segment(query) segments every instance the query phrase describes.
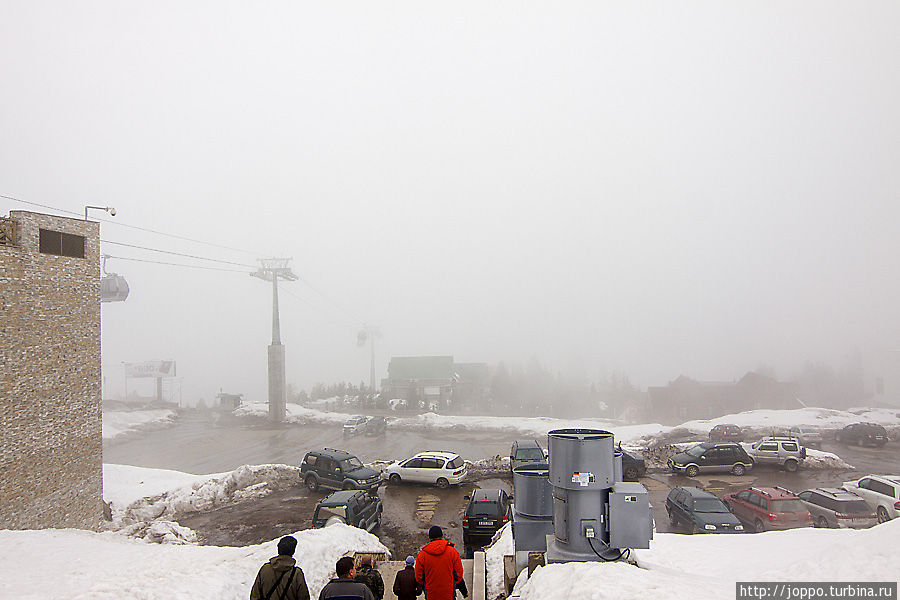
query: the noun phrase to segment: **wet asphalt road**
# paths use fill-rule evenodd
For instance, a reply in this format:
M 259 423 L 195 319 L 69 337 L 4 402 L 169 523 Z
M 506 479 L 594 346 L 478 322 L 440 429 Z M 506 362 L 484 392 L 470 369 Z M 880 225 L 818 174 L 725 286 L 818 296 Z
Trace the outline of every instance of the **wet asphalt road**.
M 344 439 L 340 426 L 294 425 L 276 428 L 260 423 L 211 421 L 207 415 L 188 414 L 171 428 L 137 435 L 104 448 L 104 462 L 171 469 L 198 474 L 228 471 L 245 464 L 283 463 L 298 464 L 308 450 L 325 447 L 340 448 L 355 453 L 364 461 L 405 458 L 425 449 L 452 450 L 471 460 L 507 453 L 515 434 L 505 437 L 496 433 L 391 431 L 379 438 L 360 436 Z M 672 531 L 665 513 L 665 498 L 670 488 L 681 485 L 699 486 L 721 497 L 750 486 L 781 486 L 797 492 L 813 487 L 839 487 L 842 482 L 871 473 L 900 473 L 900 444 L 892 443 L 882 449 L 849 447 L 826 441 L 822 449 L 837 454 L 857 469 L 849 471 L 801 470 L 791 474 L 772 467 L 758 467 L 743 477 L 726 474 L 701 475 L 693 479 L 669 473 L 651 473 L 641 480 L 650 493 L 658 532 Z M 383 486 L 379 491 L 385 507 L 383 526 L 375 533 L 401 558 L 416 551 L 426 541 L 428 525 L 437 524 L 443 526 L 446 536 L 462 550 L 461 513 L 465 506 L 465 497 L 474 487 L 511 489 L 511 481 L 504 477 L 442 490 L 424 485 Z M 181 523 L 196 530 L 205 544 L 238 545 L 260 543 L 309 526 L 314 505 L 329 492 L 310 492 L 300 485 L 294 490 L 180 519 Z M 423 520 L 420 507 L 433 508 L 434 514 Z

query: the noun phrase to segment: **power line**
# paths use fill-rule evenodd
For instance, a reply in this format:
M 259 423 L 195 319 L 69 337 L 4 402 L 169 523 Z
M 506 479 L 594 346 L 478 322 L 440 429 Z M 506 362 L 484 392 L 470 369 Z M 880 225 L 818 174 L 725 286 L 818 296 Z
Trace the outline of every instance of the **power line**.
M 314 305 L 307 300 L 298 295 L 293 293 L 285 287 L 281 287 L 280 290 L 286 294 L 298 300 L 314 310 L 324 315 L 327 315 L 327 313 L 321 309 L 321 307 Z M 340 327 L 345 327 L 345 324 L 341 322 L 338 322 L 336 318 L 332 315 L 328 315 L 328 318 L 331 322 Z
M 171 251 L 148 247 L 129 244 L 101 239 L 101 243 L 111 244 L 131 248 L 151 251 L 207 261 L 233 265 L 251 268 L 255 268 L 255 266 L 236 262 L 223 260 L 188 254 Z
M 102 255 L 105 257 L 110 259 L 130 261 L 156 264 L 189 268 L 219 271 L 241 273 L 247 274 L 247 271 L 236 269 L 232 269 L 199 265 L 191 265 L 180 263 L 175 263 L 128 257 L 124 257 L 109 255 Z
M 155 234 L 214 247 L 243 253 L 255 256 L 259 256 L 263 255 L 262 253 L 252 252 L 248 250 L 214 243 L 183 236 L 125 223 L 117 220 L 98 218 L 97 220 L 101 222 L 128 228 Z M 84 214 L 44 204 L 24 200 L 14 197 L 0 194 L 0 198 L 7 199 L 29 205 L 36 206 L 69 214 L 82 218 Z
M 299 276 L 299 281 L 301 281 L 318 294 L 324 299 L 356 322 L 361 324 L 363 321 L 357 318 L 357 316 L 352 313 L 342 305 L 320 290 L 315 286 L 314 286 L 307 280 Z

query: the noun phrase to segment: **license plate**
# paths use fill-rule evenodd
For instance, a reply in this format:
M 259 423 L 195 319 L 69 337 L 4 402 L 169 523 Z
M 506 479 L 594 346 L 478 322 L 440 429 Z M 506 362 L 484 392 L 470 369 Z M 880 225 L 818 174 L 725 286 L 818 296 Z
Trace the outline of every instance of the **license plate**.
M 479 524 L 479 526 L 492 526 L 494 522 L 490 521 L 480 521 Z

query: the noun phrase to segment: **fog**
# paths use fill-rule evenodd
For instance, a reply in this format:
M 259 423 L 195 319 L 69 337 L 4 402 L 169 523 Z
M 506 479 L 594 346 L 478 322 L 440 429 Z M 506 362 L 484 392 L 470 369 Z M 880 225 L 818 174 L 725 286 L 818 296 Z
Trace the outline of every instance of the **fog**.
M 266 348 L 271 336 L 271 285 L 247 275 L 260 257 L 286 256 L 301 280 L 282 284 L 281 321 L 289 384 L 306 389 L 316 382 L 369 380 L 369 352 L 355 344 L 362 323 L 378 326 L 378 376 L 384 377 L 389 357 L 439 353 L 463 362 L 522 363 L 536 358 L 553 371 L 592 381 L 621 370 L 638 386 L 663 385 L 681 374 L 704 380 L 732 380 L 763 364 L 785 378 L 812 361 L 835 364 L 900 348 L 900 197 L 900 38 L 896 35 L 900 6 L 894 2 L 686 3 L 422 3 L 6 2 L 0 8 L 0 194 L 80 213 L 86 204 L 116 207 L 100 231 L 105 240 L 241 263 L 244 267 L 107 244 L 101 249 L 112 256 L 220 267 L 244 272 L 213 271 L 110 259 L 106 269 L 125 275 L 132 289 L 127 302 L 102 306 L 105 396 L 122 393 L 122 361 L 176 359 L 186 402 L 210 398 L 221 389 L 263 401 L 266 388 Z M 122 227 L 119 222 L 238 249 L 232 250 Z M 0 198 L 0 212 L 43 209 Z

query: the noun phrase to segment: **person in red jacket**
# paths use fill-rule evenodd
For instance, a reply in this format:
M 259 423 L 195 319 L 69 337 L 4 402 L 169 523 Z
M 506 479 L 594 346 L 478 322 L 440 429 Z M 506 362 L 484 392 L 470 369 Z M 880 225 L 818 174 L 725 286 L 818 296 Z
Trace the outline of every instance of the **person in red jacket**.
M 462 579 L 463 571 L 460 555 L 451 542 L 444 539 L 442 529 L 437 525 L 430 527 L 429 534 L 430 542 L 422 548 L 415 560 L 415 577 L 417 582 L 424 587 L 427 600 L 454 600 L 454 587 Z

